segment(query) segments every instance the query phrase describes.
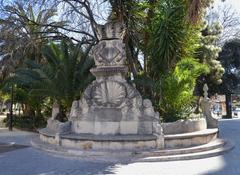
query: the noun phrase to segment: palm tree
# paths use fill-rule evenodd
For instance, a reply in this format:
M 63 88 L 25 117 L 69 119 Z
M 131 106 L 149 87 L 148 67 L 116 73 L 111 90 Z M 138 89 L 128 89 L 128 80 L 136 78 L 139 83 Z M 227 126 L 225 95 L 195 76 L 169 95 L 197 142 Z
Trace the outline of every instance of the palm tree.
M 39 63 L 42 62 L 43 58 L 41 52 L 42 47 L 51 40 L 59 39 L 59 33 L 55 27 L 52 27 L 52 25 L 63 25 L 63 22 L 54 22 L 53 18 L 56 14 L 56 9 L 51 8 L 47 9 L 40 9 L 36 10 L 36 7 L 32 6 L 31 2 L 28 2 L 27 5 L 23 4 L 17 1 L 15 4 L 3 6 L 1 10 L 0 25 L 0 68 L 2 75 L 1 79 L 6 78 L 9 74 L 9 72 L 12 72 L 23 63 L 25 59 L 30 59 L 34 60 Z
M 69 108 L 75 97 L 80 96 L 83 91 L 86 87 L 94 78 L 90 73 L 89 69 L 94 65 L 94 61 L 88 56 L 91 46 L 83 51 L 80 44 L 76 46 L 72 44 L 67 45 L 64 40 L 58 48 L 57 45 L 52 43 L 43 50 L 43 54 L 47 60 L 49 66 L 45 72 L 46 72 L 49 78 L 44 80 L 47 80 L 47 85 L 49 82 L 50 88 L 43 88 L 42 91 L 44 93 L 50 89 L 54 92 L 57 87 L 59 92 L 55 92 L 55 98 L 58 99 L 59 97 L 64 99 Z M 41 89 L 35 89 L 35 91 L 41 91 Z M 50 90 L 49 95 L 53 94 Z
M 30 60 L 25 61 L 26 67 L 17 69 L 14 77 L 7 79 L 5 84 L 6 86 L 11 83 L 15 83 L 16 84 L 23 89 L 29 91 L 28 96 L 33 97 L 49 98 L 50 97 L 53 101 L 57 101 L 60 106 L 68 112 L 69 112 L 73 100 L 79 98 L 79 97 L 86 87 L 94 78 L 90 73 L 89 70 L 94 64 L 94 61 L 88 55 L 90 48 L 87 48 L 83 50 L 80 44 L 76 46 L 72 43 L 68 43 L 65 41 L 63 41 L 59 44 L 50 43 L 49 45 L 45 46 L 42 52 L 44 57 L 46 60 L 46 64 L 42 65 Z

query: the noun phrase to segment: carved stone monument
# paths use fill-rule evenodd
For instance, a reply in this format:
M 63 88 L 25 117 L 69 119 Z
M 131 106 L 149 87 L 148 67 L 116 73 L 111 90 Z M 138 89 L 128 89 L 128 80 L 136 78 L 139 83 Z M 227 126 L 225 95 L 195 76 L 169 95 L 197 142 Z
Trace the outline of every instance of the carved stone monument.
M 204 84 L 203 90 L 204 92 L 204 97 L 201 102 L 201 106 L 203 113 L 206 118 L 207 124 L 207 128 L 218 128 L 218 120 L 213 117 L 212 114 L 211 110 L 212 104 L 209 98 L 208 97 L 208 88 L 207 84 Z
M 78 156 L 93 160 L 127 161 L 131 160 L 136 161 L 153 161 L 186 160 L 212 156 L 232 148 L 231 145 L 225 148 L 225 141 L 217 140 L 217 135 L 218 131 L 217 124 L 217 120 L 212 117 L 211 110 L 211 102 L 208 97 L 207 85 L 204 86 L 204 98 L 201 102 L 201 104 L 206 120 L 191 121 L 184 121 L 184 123 L 179 125 L 175 123 L 167 125 L 165 128 L 170 129 L 175 127 L 174 132 L 169 132 L 164 136 L 159 120 L 159 114 L 153 110 L 151 101 L 147 99 L 143 100 L 140 94 L 135 87 L 126 81 L 125 76 L 128 70 L 125 64 L 126 58 L 124 44 L 122 40 L 124 31 L 124 26 L 120 23 L 109 22 L 106 25 L 97 25 L 99 41 L 92 51 L 96 67 L 89 70 L 97 78 L 86 89 L 82 95 L 81 99 L 73 102 L 69 116 L 68 121 L 63 123 L 57 120 L 60 107 L 56 104 L 53 105 L 52 116 L 48 121 L 47 127 L 39 130 L 40 138 L 32 141 L 32 145 L 40 149 L 69 156 Z M 184 127 L 184 132 L 176 131 L 178 126 Z M 201 150 L 194 148 L 201 145 Z M 206 129 L 206 121 L 208 127 Z M 197 127 L 201 125 L 205 127 Z
M 60 136 L 63 138 L 73 138 L 73 135 L 80 139 L 77 141 L 81 142 L 81 138 L 84 137 L 84 145 L 86 146 L 86 140 L 90 142 L 91 148 L 97 148 L 94 141 L 101 142 L 101 148 L 121 149 L 130 148 L 164 148 L 164 140 L 161 126 L 159 122 L 159 114 L 153 110 L 151 101 L 147 99 L 143 100 L 139 92 L 130 84 L 126 81 L 125 76 L 128 70 L 125 64 L 126 59 L 125 46 L 122 40 L 124 29 L 123 24 L 111 22 L 104 25 L 97 25 L 99 42 L 93 49 L 94 60 L 96 67 L 91 69 L 91 73 L 97 78 L 87 88 L 79 101 L 73 101 L 68 124 L 67 122 L 65 128 L 69 128 L 69 134 Z M 65 131 L 59 131 L 57 127 L 53 127 L 57 129 L 53 133 L 68 133 Z M 108 146 L 105 147 L 103 142 L 108 140 Z M 50 142 L 48 139 L 42 136 L 42 140 Z M 65 142 L 62 139 L 62 144 L 71 142 L 69 140 Z M 48 129 L 52 129 L 51 125 L 48 125 Z M 79 146 L 85 147 L 80 142 Z M 109 146 L 114 142 L 115 146 Z M 116 141 L 117 143 L 122 146 L 116 146 Z M 43 135 L 46 131 L 42 130 Z M 58 144 L 59 142 L 59 135 L 58 138 Z M 69 121 L 71 126 L 69 127 Z

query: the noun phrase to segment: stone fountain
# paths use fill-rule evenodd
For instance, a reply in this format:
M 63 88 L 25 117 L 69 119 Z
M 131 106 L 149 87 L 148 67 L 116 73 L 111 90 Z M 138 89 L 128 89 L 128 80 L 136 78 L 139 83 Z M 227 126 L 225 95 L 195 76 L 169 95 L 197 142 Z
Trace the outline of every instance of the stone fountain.
M 114 150 L 125 149 L 130 150 L 155 149 L 164 147 L 164 139 L 161 126 L 159 122 L 159 114 L 153 110 L 151 101 L 147 99 L 143 100 L 140 94 L 135 87 L 126 81 L 125 76 L 128 71 L 127 67 L 125 66 L 126 58 L 125 46 L 122 39 L 124 31 L 124 26 L 120 23 L 110 22 L 106 24 L 97 26 L 99 41 L 97 45 L 93 48 L 94 59 L 96 67 L 89 71 L 97 78 L 86 89 L 80 100 L 73 102 L 68 122 L 62 123 L 56 120 L 57 109 L 53 108 L 53 112 L 52 117 L 48 120 L 48 124 L 46 128 L 40 130 L 40 139 L 46 143 L 75 148 L 93 150 Z
M 218 138 L 218 129 L 217 121 L 211 117 L 211 103 L 207 97 L 207 89 L 205 85 L 204 98 L 202 105 L 204 118 L 198 121 L 188 121 L 173 123 L 169 124 L 163 123 L 161 127 L 159 120 L 159 114 L 154 111 L 151 101 L 147 99 L 143 100 L 140 94 L 135 87 L 126 81 L 125 76 L 128 71 L 125 65 L 126 60 L 125 49 L 122 39 L 124 28 L 121 23 L 110 22 L 106 24 L 97 26 L 98 32 L 99 42 L 93 49 L 93 54 L 96 67 L 89 70 L 97 78 L 85 90 L 80 100 L 73 102 L 68 121 L 64 123 L 60 122 L 56 119 L 59 112 L 59 108 L 57 104 L 53 104 L 52 116 L 48 121 L 47 127 L 39 130 L 40 137 L 32 141 L 32 145 L 38 148 L 49 152 L 58 153 L 70 156 L 79 156 L 82 158 L 91 158 L 111 161 L 127 159 L 135 161 L 145 161 L 149 162 L 158 161 L 184 160 L 204 158 L 219 155 L 233 148 L 232 143 Z M 174 133 L 167 133 L 166 129 L 174 131 Z M 161 130 L 163 125 L 165 129 L 164 132 Z

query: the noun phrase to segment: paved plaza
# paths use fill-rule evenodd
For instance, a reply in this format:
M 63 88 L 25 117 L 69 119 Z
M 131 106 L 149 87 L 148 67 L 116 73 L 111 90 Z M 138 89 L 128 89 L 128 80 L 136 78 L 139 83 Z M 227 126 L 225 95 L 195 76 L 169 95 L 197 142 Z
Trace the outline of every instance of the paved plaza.
M 235 119 L 231 120 L 220 120 L 220 137 L 232 140 L 235 144 L 235 148 L 231 151 L 221 156 L 204 159 L 185 161 L 159 162 L 149 163 L 130 163 L 128 164 L 112 163 L 106 161 L 98 162 L 63 157 L 49 154 L 31 147 L 30 142 L 31 138 L 35 137 L 38 135 L 33 133 L 20 131 L 9 132 L 5 129 L 0 129 L 0 143 L 5 143 L 14 142 L 19 145 L 29 146 L 27 147 L 20 147 L 17 149 L 4 151 L 0 152 L 0 175 L 240 175 L 240 119 Z

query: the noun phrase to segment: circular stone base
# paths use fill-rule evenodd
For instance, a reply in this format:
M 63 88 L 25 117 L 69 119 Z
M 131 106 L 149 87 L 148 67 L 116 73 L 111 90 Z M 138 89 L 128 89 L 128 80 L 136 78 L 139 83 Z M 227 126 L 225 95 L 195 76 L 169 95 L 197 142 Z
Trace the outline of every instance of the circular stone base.
M 74 148 L 86 150 L 135 150 L 142 150 L 153 149 L 157 148 L 157 136 L 153 135 L 103 135 L 81 134 L 71 134 L 61 135 L 60 138 L 56 137 L 56 133 L 46 128 L 39 130 L 41 142 L 47 143 L 55 145 L 60 145 L 64 147 Z
M 109 150 L 90 150 L 71 148 L 42 142 L 38 137 L 32 140 L 31 143 L 35 148 L 43 150 L 56 156 L 62 156 L 66 157 L 79 159 L 89 161 L 99 161 L 124 163 L 135 162 L 159 162 L 166 161 L 187 160 L 198 159 L 210 157 L 217 156 L 229 151 L 234 148 L 234 144 L 232 142 L 220 139 L 215 140 L 203 145 L 189 148 L 171 149 L 163 149 L 165 150 L 154 149 L 143 151 L 137 151 L 123 150 L 119 151 Z
M 63 146 L 58 146 L 60 145 L 46 143 L 42 141 L 39 137 L 37 137 L 31 140 L 31 142 L 32 146 L 38 149 L 42 150 L 55 156 L 63 156 L 67 158 L 73 158 L 90 161 L 96 161 L 115 162 L 126 162 L 130 161 L 135 153 L 131 151 L 127 150 L 121 150 L 121 152 L 112 150 L 89 150 L 76 148 L 72 148 Z

